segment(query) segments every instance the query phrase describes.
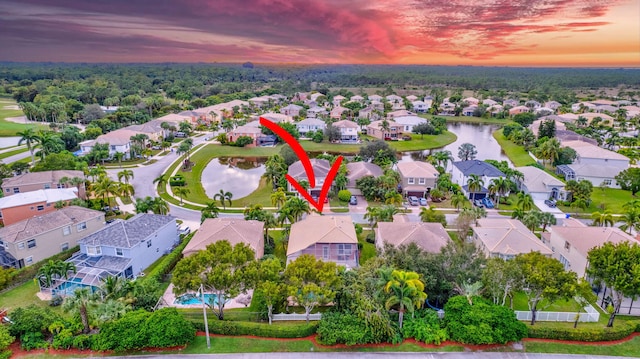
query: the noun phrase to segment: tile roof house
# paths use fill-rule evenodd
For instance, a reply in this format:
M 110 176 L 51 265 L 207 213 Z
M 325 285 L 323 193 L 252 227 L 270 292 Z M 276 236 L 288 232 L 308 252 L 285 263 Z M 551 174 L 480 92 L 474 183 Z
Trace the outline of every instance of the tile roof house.
M 353 121 L 349 120 L 343 120 L 332 123 L 332 126 L 339 129 L 341 134 L 340 143 L 357 143 L 358 139 L 358 131 L 359 127 L 358 124 Z
M 349 109 L 341 106 L 336 106 L 331 110 L 330 114 L 330 118 L 335 119 L 339 119 L 341 118 L 343 113 L 346 112 L 350 111 Z
M 236 128 L 227 133 L 227 140 L 230 142 L 235 142 L 239 137 L 244 136 L 249 137 L 253 139 L 253 143 L 246 147 L 252 147 L 258 145 L 258 139 L 264 135 L 262 132 L 260 125 L 258 121 L 253 121 L 241 126 Z
M 56 170 L 54 171 L 32 172 L 26 173 L 13 177 L 4 179 L 1 188 L 5 197 L 20 193 L 33 191 L 41 189 L 65 188 L 76 187 L 68 183 L 61 183 L 60 179 L 71 179 L 76 178 L 85 179 L 83 171 L 69 170 Z M 79 186 L 78 196 L 81 198 L 86 198 L 85 185 L 83 181 Z
M 118 129 L 99 136 L 94 140 L 90 140 L 84 141 L 79 144 L 81 152 L 84 155 L 88 154 L 96 144 L 109 144 L 109 156 L 113 156 L 116 152 L 125 153 L 125 159 L 130 159 L 131 142 L 130 138 L 140 133 L 129 129 Z
M 256 220 L 247 220 L 235 218 L 209 218 L 204 221 L 182 252 L 185 257 L 206 249 L 207 246 L 216 242 L 223 240 L 229 241 L 232 247 L 239 243 L 243 243 L 249 246 L 254 251 L 256 260 L 264 257 L 264 223 Z
M 418 100 L 418 97 L 414 95 L 409 95 L 405 97 L 406 99 L 407 100 L 411 102 Z
M 307 111 L 307 117 L 312 118 L 316 118 L 320 116 L 323 116 L 328 115 L 329 112 L 323 107 L 316 106 L 309 108 Z
M 502 105 L 505 107 L 509 106 L 513 108 L 519 105 L 519 101 L 518 101 L 514 99 L 508 99 L 503 101 Z
M 435 167 L 428 162 L 411 161 L 409 162 L 399 162 L 397 165 L 397 169 L 400 175 L 403 196 L 412 196 L 425 197 L 430 190 L 435 187 L 436 180 L 439 174 Z
M 0 228 L 0 267 L 8 267 L 21 268 L 43 260 L 68 249 L 78 245 L 78 240 L 104 227 L 105 223 L 105 212 L 74 206 L 68 206 L 59 210 L 26 219 Z
M 524 179 L 517 182 L 518 188 L 526 193 L 531 195 L 533 199 L 543 200 L 550 199 L 565 200 L 567 196 L 567 192 L 565 190 L 565 183 L 543 170 L 532 166 L 526 166 L 522 167 L 516 167 L 516 170 L 520 171 L 523 175 Z
M 414 116 L 417 114 L 416 113 L 406 110 L 402 109 L 404 110 L 400 110 L 392 111 L 387 114 L 387 118 L 389 119 L 393 119 L 397 117 L 406 116 Z
M 369 95 L 368 98 L 369 101 L 377 101 L 381 102 L 382 101 L 382 97 L 378 95 L 374 95 L 376 94 L 373 95 Z
M 279 113 L 268 112 L 255 117 L 255 121 L 259 121 L 260 117 L 263 117 L 275 123 L 280 123 L 287 122 L 285 123 L 290 123 L 294 122 L 292 116 L 287 115 Z
M 440 253 L 441 249 L 451 240 L 441 223 L 405 222 L 397 222 L 379 222 L 376 229 L 376 248 L 383 249 L 386 242 L 395 247 L 412 243 L 416 244 L 419 248 L 427 252 L 434 253 Z
M 489 257 L 499 257 L 506 260 L 512 259 L 519 254 L 524 254 L 535 251 L 547 256 L 552 256 L 552 251 L 521 222 L 515 219 L 499 218 L 482 218 L 477 221 L 477 226 L 472 227 L 473 234 L 472 238 L 478 247 Z
M 354 225 L 350 216 L 335 216 L 311 214 L 304 219 L 293 224 L 291 227 L 287 252 L 287 264 L 304 254 L 309 254 L 323 261 L 331 261 L 349 268 L 354 268 L 358 267 L 359 254 L 358 251 L 358 243 Z
M 394 117 L 394 122 L 402 126 L 403 126 L 403 132 L 407 132 L 409 133 L 413 132 L 414 126 L 428 122 L 428 120 L 422 117 L 417 116 L 413 115 L 403 116 Z
M 308 189 L 310 195 L 319 197 L 324 181 L 330 170 L 331 166 L 328 160 L 320 159 L 311 159 L 310 161 L 313 169 L 316 183 L 316 186 Z M 301 161 L 296 161 L 288 167 L 288 175 L 298 181 L 304 180 L 308 182 L 309 179 L 303 166 Z M 288 187 L 288 191 L 298 194 L 296 189 L 287 180 Z
M 461 186 L 463 191 L 469 198 L 476 199 L 484 198 L 488 193 L 487 188 L 493 179 L 501 177 L 505 178 L 507 176 L 494 166 L 486 162 L 478 160 L 470 160 L 466 161 L 461 161 L 453 162 L 452 172 L 451 178 L 453 182 Z M 478 175 L 484 184 L 479 192 L 469 192 L 467 184 L 469 179 L 472 174 Z
M 28 192 L 20 193 L 5 197 L 0 198 L 0 222 L 6 226 L 34 216 L 56 211 L 55 206 L 57 202 L 68 202 L 79 197 L 77 195 L 78 191 L 76 187 L 71 188 L 55 189 L 44 189 Z
M 565 269 L 575 272 L 579 278 L 584 277 L 588 266 L 588 252 L 592 249 L 600 246 L 607 242 L 615 244 L 627 241 L 633 243 L 637 243 L 635 238 L 616 227 L 598 227 L 588 226 L 576 219 L 571 218 L 563 220 L 563 225 L 551 226 L 548 232 L 543 233 L 543 240 L 547 246 L 551 248 L 554 258 L 558 259 L 565 267 Z
M 378 177 L 383 175 L 383 170 L 377 165 L 373 163 L 359 161 L 361 162 L 350 162 L 346 164 L 347 172 L 347 177 L 348 181 L 347 188 L 351 193 L 353 195 L 360 195 L 362 194 L 360 190 L 356 188 L 356 181 L 361 178 L 368 176 Z
M 298 116 L 299 116 L 299 112 L 304 108 L 296 104 L 291 104 L 289 105 L 281 108 L 280 111 L 282 114 L 293 117 Z
M 336 95 L 335 97 L 334 95 L 332 102 L 333 106 L 339 107 L 344 100 L 346 99 L 345 97 L 340 95 Z
M 526 106 L 517 106 L 510 109 L 509 110 L 509 115 L 513 116 L 513 115 L 530 112 L 530 108 Z
M 391 120 L 379 120 L 370 123 L 367 127 L 367 135 L 383 140 L 397 140 L 401 138 L 403 130 L 403 126 Z M 382 128 L 384 121 L 388 124 L 388 131 Z
M 296 127 L 298 131 L 302 137 L 306 137 L 307 133 L 311 131 L 315 132 L 319 130 L 324 131 L 327 126 L 325 122 L 319 119 L 315 118 L 307 118 L 303 120 L 296 123 Z
M 431 107 L 430 105 L 423 101 L 413 101 L 412 104 L 413 111 L 414 111 L 417 113 L 423 113 L 428 112 Z
M 595 186 L 599 186 L 602 184 L 615 188 L 620 187 L 615 178 L 620 172 L 628 168 L 630 162 L 629 158 L 616 152 L 610 151 L 588 142 L 580 141 L 561 141 L 561 146 L 573 148 L 577 152 L 577 157 L 572 164 L 557 166 L 556 173 L 565 177 L 565 180 L 588 180 Z
M 484 99 L 482 102 L 483 105 L 490 106 L 494 106 L 498 104 L 499 103 L 491 99 Z
M 355 102 L 363 103 L 362 102 L 364 101 L 364 97 L 363 97 L 359 95 L 355 95 L 350 97 L 350 101 Z

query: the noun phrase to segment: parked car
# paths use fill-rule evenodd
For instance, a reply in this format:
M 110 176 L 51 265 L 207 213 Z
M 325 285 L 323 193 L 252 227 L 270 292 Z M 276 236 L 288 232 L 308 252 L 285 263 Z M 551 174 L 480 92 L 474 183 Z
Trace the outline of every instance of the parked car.
M 189 234 L 191 230 L 190 231 L 190 227 L 187 226 L 187 227 L 180 229 L 179 233 L 184 235 L 188 235 Z
M 484 207 L 482 200 L 478 199 L 477 199 L 473 201 L 473 204 L 476 206 L 481 208 Z
M 409 136 L 405 135 L 406 136 L 402 136 L 402 140 L 407 141 L 409 141 L 413 139 Z
M 423 197 L 421 197 L 420 196 L 419 201 L 420 206 L 427 206 L 427 199 Z
M 351 205 L 357 205 L 357 197 L 352 195 L 350 198 L 349 203 Z
M 152 146 L 152 150 L 158 150 L 162 149 L 162 147 L 157 145 L 153 145 L 155 146 Z
M 419 201 L 418 197 L 414 196 L 409 196 L 408 200 L 410 205 L 414 206 L 418 206 L 420 204 Z
M 494 207 L 494 205 L 492 201 L 489 197 L 486 197 L 482 199 L 482 202 L 485 207 L 489 209 L 493 209 Z
M 557 204 L 555 200 L 551 199 L 548 199 L 543 202 L 549 207 L 552 208 L 556 208 Z

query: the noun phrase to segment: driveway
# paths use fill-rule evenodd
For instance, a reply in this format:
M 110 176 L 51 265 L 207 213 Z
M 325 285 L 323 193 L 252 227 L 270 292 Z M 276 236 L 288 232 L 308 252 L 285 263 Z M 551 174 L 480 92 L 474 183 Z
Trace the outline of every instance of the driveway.
M 562 218 L 564 218 L 564 212 L 562 211 L 558 208 L 552 208 L 546 205 L 542 199 L 534 199 L 534 205 L 540 209 L 543 212 L 553 213 L 557 215 L 562 215 Z M 561 217 L 555 216 L 559 218 Z

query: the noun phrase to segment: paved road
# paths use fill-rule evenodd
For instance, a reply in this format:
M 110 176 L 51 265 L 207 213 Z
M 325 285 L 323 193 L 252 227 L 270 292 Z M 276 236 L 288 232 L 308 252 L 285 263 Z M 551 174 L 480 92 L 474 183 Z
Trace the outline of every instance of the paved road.
M 612 356 L 576 355 L 560 354 L 543 354 L 521 353 L 510 353 L 492 352 L 488 353 L 474 352 L 442 353 L 378 353 L 374 352 L 370 353 L 348 352 L 329 352 L 325 353 L 255 353 L 233 354 L 199 354 L 195 355 L 179 354 L 157 355 L 144 355 L 113 357 L 114 358 L 152 358 L 156 359 L 177 358 L 201 358 L 224 359 L 380 359 L 384 358 L 401 359 L 472 359 L 517 359 L 540 358 L 569 359 L 597 359 L 620 358 Z

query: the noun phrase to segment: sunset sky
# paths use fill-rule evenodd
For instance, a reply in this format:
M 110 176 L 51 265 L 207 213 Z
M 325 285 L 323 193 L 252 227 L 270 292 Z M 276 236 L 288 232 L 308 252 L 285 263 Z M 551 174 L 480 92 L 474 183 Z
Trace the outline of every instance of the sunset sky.
M 0 0 L 0 61 L 107 62 L 211 62 L 366 63 L 466 65 L 640 67 L 640 0 L 314 0 Z

